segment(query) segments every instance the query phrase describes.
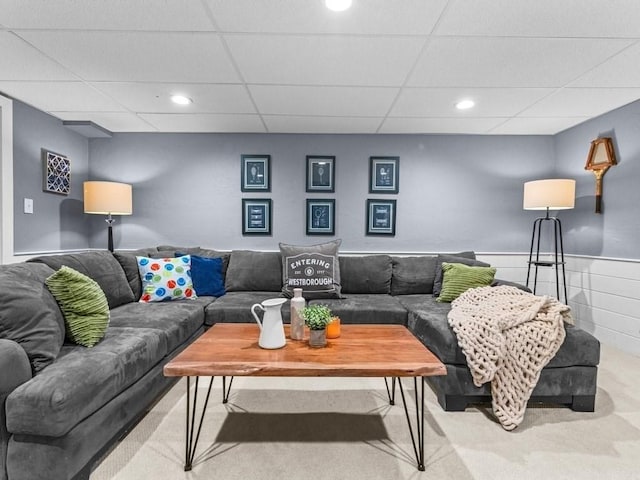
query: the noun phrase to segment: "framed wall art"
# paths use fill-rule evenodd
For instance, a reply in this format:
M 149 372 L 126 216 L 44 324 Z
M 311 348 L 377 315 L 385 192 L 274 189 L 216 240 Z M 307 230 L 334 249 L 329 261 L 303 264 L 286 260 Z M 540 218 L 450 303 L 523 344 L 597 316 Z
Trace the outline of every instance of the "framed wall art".
M 271 199 L 242 199 L 242 235 L 271 235 L 272 225 L 272 203 Z
M 241 192 L 271 192 L 271 182 L 270 155 L 241 155 Z
M 383 235 L 394 236 L 396 225 L 396 200 L 374 199 L 367 199 L 367 220 L 366 235 Z
M 306 235 L 334 235 L 335 231 L 335 199 L 306 199 Z
M 65 156 L 42 148 L 43 172 L 43 191 L 57 194 L 66 195 L 70 194 L 70 160 Z
M 369 193 L 382 193 L 395 194 L 399 193 L 399 157 L 370 157 L 369 178 Z
M 306 192 L 335 192 L 335 156 L 306 156 Z

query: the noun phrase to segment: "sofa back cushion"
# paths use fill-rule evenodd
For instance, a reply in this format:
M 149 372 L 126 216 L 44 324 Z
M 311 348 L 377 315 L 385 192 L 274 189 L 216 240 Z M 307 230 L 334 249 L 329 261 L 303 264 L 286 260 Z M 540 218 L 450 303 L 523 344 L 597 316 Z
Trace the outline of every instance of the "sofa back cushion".
M 231 254 L 225 278 L 225 288 L 227 292 L 238 291 L 262 291 L 277 292 L 281 290 L 282 284 L 282 275 L 281 258 L 279 252 L 266 252 L 243 250 L 234 250 Z
M 368 255 L 366 256 L 340 256 L 339 259 L 342 293 L 347 294 L 389 294 L 391 289 L 392 269 L 392 264 L 391 257 L 387 255 Z
M 92 251 L 80 253 L 38 257 L 28 260 L 34 262 L 44 263 L 54 270 L 60 269 L 63 265 L 71 268 L 87 276 L 95 281 L 105 293 L 110 309 L 134 301 L 134 295 L 123 268 L 110 251 Z
M 392 257 L 392 265 L 391 295 L 428 294 L 432 294 L 435 279 L 436 261 L 436 256 L 426 256 Z
M 30 362 L 33 373 L 37 373 L 55 360 L 59 353 L 65 337 L 64 319 L 55 299 L 46 287 L 44 281 L 55 272 L 46 265 L 39 263 L 19 263 L 0 266 L 0 333 L 0 337 L 12 340 L 19 344 L 25 351 Z
M 188 254 L 208 258 L 222 258 L 222 269 L 223 275 L 226 274 L 231 254 L 230 252 L 221 251 L 212 249 L 204 248 L 198 246 L 192 247 L 182 247 L 170 245 L 161 245 L 157 247 L 159 251 L 175 251 L 177 256 L 184 254 Z
M 154 253 L 157 253 L 157 249 L 153 248 L 142 249 L 131 251 L 115 251 L 113 254 L 114 258 L 118 261 L 124 272 L 134 297 L 134 301 L 138 301 L 140 299 L 142 292 L 142 285 L 137 262 L 136 256 L 152 257 Z

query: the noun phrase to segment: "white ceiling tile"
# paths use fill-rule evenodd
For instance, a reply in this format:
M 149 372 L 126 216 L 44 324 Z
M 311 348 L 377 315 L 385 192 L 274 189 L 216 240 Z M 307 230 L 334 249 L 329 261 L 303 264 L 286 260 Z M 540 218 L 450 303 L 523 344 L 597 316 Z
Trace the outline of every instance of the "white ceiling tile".
M 574 126 L 587 120 L 590 117 L 563 117 L 541 118 L 529 118 L 512 118 L 499 125 L 492 129 L 489 133 L 493 134 L 508 135 L 554 135 L 566 129 Z
M 147 0 L 80 0 L 29 0 L 28 5 L 22 0 L 2 0 L 0 11 L 0 23 L 14 29 L 49 29 L 54 27 L 60 29 L 136 30 L 181 31 L 212 30 L 212 25 L 201 2 L 190 0 L 173 0 L 169 1 Z
M 224 32 L 287 33 L 306 33 L 396 34 L 404 35 L 429 34 L 433 28 L 446 4 L 446 0 L 377 0 L 355 1 L 349 10 L 342 12 L 334 12 L 327 9 L 322 1 L 312 1 L 288 0 L 255 2 L 255 0 L 207 0 L 219 28 Z
M 111 82 L 91 82 L 92 86 L 108 95 L 129 110 L 147 113 L 256 113 L 246 88 L 242 85 L 220 84 L 186 84 L 164 83 L 133 83 Z M 185 106 L 177 105 L 171 101 L 170 96 L 180 94 L 192 99 L 193 103 Z
M 90 121 L 114 133 L 119 132 L 156 132 L 158 130 L 150 124 L 142 119 L 134 113 L 93 112 L 60 112 L 52 111 L 51 114 L 63 120 L 80 121 Z
M 0 81 L 0 90 L 11 96 L 46 112 L 53 111 L 110 111 L 114 112 L 125 111 L 122 107 L 108 97 L 82 82 L 10 82 Z
M 239 79 L 217 35 L 210 33 L 162 33 L 90 32 L 75 32 L 25 31 L 20 34 L 39 49 L 65 66 L 85 80 L 108 81 L 198 82 L 238 83 Z
M 515 115 L 528 106 L 554 91 L 554 89 L 532 88 L 404 88 L 390 113 L 390 116 L 405 117 L 441 117 L 460 117 L 458 118 L 485 116 L 494 117 Z M 455 109 L 455 104 L 462 99 L 472 99 L 476 105 L 471 109 L 462 111 Z
M 402 84 L 409 70 L 414 63 L 423 43 L 423 39 L 394 37 L 305 36 L 255 35 L 227 35 L 226 38 L 231 51 L 246 82 L 253 84 L 324 85 L 338 85 L 397 86 Z
M 384 122 L 378 133 L 387 133 L 391 134 L 402 133 L 411 133 L 415 134 L 426 133 L 455 134 L 485 134 L 498 125 L 506 120 L 506 118 L 480 118 L 476 117 L 472 118 L 408 118 L 388 117 Z
M 605 38 L 638 37 L 638 26 L 640 22 L 640 11 L 637 0 L 618 0 L 612 1 L 588 0 L 452 0 L 435 31 L 436 35 L 469 35 L 559 37 L 600 37 Z
M 327 117 L 282 116 L 269 115 L 263 116 L 269 132 L 270 133 L 332 133 L 337 134 L 376 133 L 376 130 L 380 124 L 382 118 L 373 118 Z
M 632 102 L 640 98 L 640 88 L 601 89 L 597 88 L 563 88 L 520 113 L 518 117 L 543 117 L 596 116 Z
M 570 84 L 571 87 L 635 87 L 640 85 L 640 42 L 632 46 L 594 68 L 580 77 Z
M 264 126 L 258 115 L 222 114 L 140 114 L 140 117 L 152 124 L 159 130 L 165 132 L 201 132 L 205 133 L 212 132 L 230 133 L 239 132 L 260 133 L 265 132 Z
M 252 95 L 260 112 L 266 114 L 286 114 L 308 116 L 384 116 L 389 109 L 399 89 L 395 88 L 330 87 L 316 86 L 279 86 L 253 85 L 249 87 Z
M 413 86 L 429 86 L 452 87 L 463 86 L 492 87 L 558 87 L 563 86 L 629 45 L 631 41 L 625 40 L 556 39 L 527 38 L 432 38 L 418 63 L 407 85 Z
M 11 33 L 0 31 L 0 80 L 48 80 L 52 81 L 61 80 L 77 80 L 77 78 L 58 64 L 44 55 L 24 41 Z

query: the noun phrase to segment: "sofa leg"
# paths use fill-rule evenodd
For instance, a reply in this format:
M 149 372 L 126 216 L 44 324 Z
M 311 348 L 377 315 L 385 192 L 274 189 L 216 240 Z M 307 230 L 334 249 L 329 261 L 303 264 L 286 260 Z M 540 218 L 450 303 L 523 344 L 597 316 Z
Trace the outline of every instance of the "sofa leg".
M 584 412 L 595 412 L 595 395 L 574 395 L 572 398 L 572 402 L 570 408 L 575 411 Z
M 438 398 L 438 402 L 444 411 L 465 411 L 468 403 L 464 396 L 456 396 L 440 394 L 436 397 Z

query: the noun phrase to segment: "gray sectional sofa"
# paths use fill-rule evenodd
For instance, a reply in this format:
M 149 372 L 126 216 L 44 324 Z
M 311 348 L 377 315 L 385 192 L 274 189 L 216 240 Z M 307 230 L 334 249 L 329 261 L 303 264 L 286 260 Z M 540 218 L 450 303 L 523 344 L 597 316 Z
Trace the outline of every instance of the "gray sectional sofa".
M 233 251 L 229 252 L 166 245 L 131 252 L 98 251 L 41 257 L 20 264 L 0 266 L 0 465 L 0 480 L 20 480 L 88 478 L 93 464 L 150 409 L 175 380 L 162 375 L 162 366 L 210 326 L 219 322 L 251 322 L 250 305 L 282 294 L 282 262 L 278 252 Z M 312 300 L 327 304 L 343 323 L 393 323 L 405 325 L 446 364 L 448 375 L 429 379 L 443 409 L 462 410 L 470 403 L 490 400 L 490 390 L 475 387 L 446 318 L 450 305 L 436 302 L 432 294 L 439 258 L 435 256 L 411 257 L 371 255 L 339 257 L 343 299 Z M 135 255 L 166 257 L 180 253 L 223 258 L 226 295 L 148 304 L 138 302 L 142 288 Z M 576 327 L 569 327 L 564 344 L 552 362 L 544 369 L 532 400 L 567 404 L 577 410 L 593 410 L 600 345 L 594 337 Z M 43 281 L 64 264 L 94 279 L 106 294 L 112 318 L 105 337 L 94 347 L 88 348 L 64 342 L 64 324 L 60 310 Z M 290 317 L 287 303 L 282 308 L 285 321 Z M 8 335 L 7 325 L 14 329 Z

